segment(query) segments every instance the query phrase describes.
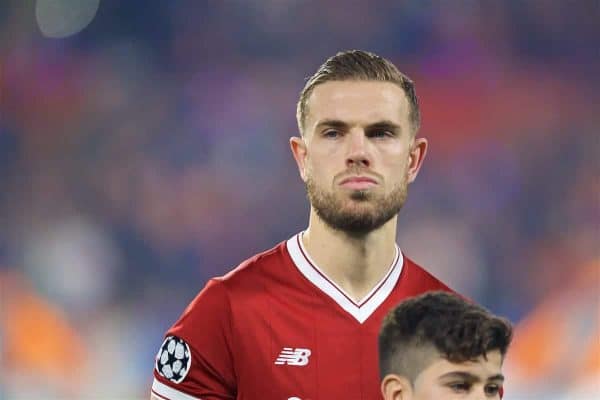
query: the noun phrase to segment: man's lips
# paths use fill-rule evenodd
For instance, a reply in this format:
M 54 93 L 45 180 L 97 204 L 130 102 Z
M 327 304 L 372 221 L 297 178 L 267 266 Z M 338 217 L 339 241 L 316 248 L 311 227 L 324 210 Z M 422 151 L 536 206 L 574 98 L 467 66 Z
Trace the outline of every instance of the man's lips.
M 377 182 L 373 179 L 368 177 L 358 176 L 353 177 L 349 177 L 344 179 L 340 182 L 340 186 L 351 189 L 360 190 L 366 189 L 377 185 Z

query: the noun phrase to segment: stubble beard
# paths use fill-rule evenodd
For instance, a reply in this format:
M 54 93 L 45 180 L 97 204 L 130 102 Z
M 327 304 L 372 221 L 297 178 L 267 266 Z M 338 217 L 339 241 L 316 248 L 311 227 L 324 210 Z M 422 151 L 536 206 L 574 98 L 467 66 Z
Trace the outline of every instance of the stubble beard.
M 324 223 L 334 230 L 342 231 L 351 236 L 361 237 L 381 227 L 399 213 L 407 198 L 407 183 L 405 179 L 388 194 L 384 195 L 377 195 L 367 190 L 356 190 L 351 192 L 349 196 L 343 193 L 336 193 L 320 189 L 310 175 L 305 182 L 308 198 L 316 213 Z

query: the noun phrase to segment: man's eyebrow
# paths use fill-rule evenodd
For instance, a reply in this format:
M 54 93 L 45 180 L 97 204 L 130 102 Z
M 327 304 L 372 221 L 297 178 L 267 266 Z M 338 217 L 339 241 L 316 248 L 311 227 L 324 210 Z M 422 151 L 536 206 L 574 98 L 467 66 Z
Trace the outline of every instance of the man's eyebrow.
M 455 372 L 450 372 L 440 376 L 439 378 L 440 380 L 444 379 L 458 379 L 465 380 L 471 382 L 477 382 L 481 381 L 480 377 L 474 374 L 468 373 L 469 372 L 453 371 Z M 502 374 L 497 374 L 486 378 L 486 381 L 499 381 L 503 382 L 505 378 Z
M 388 120 L 382 120 L 384 121 L 379 121 L 374 123 L 367 126 L 367 129 L 381 129 L 388 130 L 396 132 L 400 132 L 402 130 L 400 125 Z
M 401 131 L 401 126 L 389 120 L 382 120 L 369 124 L 366 128 L 367 130 L 376 129 L 383 129 L 397 132 Z M 342 129 L 346 129 L 351 125 L 341 120 L 330 119 L 326 119 L 319 122 L 316 126 L 317 129 L 324 127 L 328 127 Z
M 316 125 L 316 128 L 329 127 L 333 128 L 344 129 L 349 127 L 349 124 L 345 122 L 340 120 L 330 119 L 326 119 L 321 121 Z

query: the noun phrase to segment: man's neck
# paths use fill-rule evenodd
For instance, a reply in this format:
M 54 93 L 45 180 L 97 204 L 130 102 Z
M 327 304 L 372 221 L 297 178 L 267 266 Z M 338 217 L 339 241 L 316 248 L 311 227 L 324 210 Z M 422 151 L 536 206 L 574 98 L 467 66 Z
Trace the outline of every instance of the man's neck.
M 380 228 L 363 236 L 349 235 L 342 231 L 335 230 L 327 225 L 312 211 L 308 228 L 302 238 L 303 244 L 310 256 L 326 275 L 356 301 L 363 299 L 382 278 L 386 274 L 393 262 L 396 254 L 396 231 L 397 217 L 393 218 Z

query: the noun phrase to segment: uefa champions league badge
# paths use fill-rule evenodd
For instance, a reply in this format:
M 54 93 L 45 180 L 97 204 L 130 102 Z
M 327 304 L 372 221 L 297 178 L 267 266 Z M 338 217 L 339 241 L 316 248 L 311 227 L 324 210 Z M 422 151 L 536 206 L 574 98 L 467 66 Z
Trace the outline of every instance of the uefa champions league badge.
M 165 340 L 156 356 L 155 369 L 160 375 L 172 382 L 180 384 L 187 375 L 191 365 L 191 353 L 188 344 L 183 340 L 174 336 L 168 336 Z

